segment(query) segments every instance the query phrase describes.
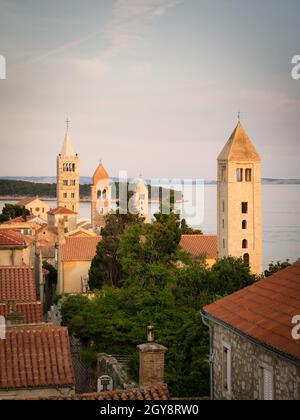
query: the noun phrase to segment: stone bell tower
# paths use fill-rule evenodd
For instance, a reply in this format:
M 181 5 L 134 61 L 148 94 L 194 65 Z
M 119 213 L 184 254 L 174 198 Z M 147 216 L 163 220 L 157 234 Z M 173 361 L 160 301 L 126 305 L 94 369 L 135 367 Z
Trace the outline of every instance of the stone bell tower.
M 108 173 L 103 166 L 101 161 L 94 174 L 93 178 L 92 193 L 92 207 L 91 212 L 92 224 L 94 232 L 100 233 L 101 228 L 105 226 L 105 217 L 110 213 L 111 209 L 111 191 L 110 178 Z
M 239 121 L 231 136 L 218 157 L 218 186 L 217 190 L 218 198 L 218 211 L 217 215 L 218 229 L 218 254 L 219 258 L 229 256 L 242 257 L 245 262 L 250 265 L 251 271 L 255 274 L 262 274 L 262 224 L 261 169 L 261 159 L 253 144 Z
M 78 214 L 79 216 L 79 188 L 80 184 L 79 173 L 79 159 L 78 154 L 75 154 L 69 130 L 69 122 L 67 119 L 67 127 L 62 150 L 61 153 L 57 158 L 57 207 L 64 207 Z

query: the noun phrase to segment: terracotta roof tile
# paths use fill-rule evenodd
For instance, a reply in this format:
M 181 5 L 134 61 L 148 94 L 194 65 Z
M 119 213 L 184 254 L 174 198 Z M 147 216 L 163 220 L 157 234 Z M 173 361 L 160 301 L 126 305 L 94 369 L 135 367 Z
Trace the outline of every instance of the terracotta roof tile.
M 29 267 L 23 266 L 6 266 L 4 267 L 0 267 L 0 302 L 6 303 L 9 300 L 14 300 L 19 303 L 22 302 L 36 302 L 36 290 L 33 269 Z
M 23 199 L 22 199 L 16 203 L 16 205 L 21 206 L 25 206 L 29 204 L 38 199 L 40 198 L 37 197 L 27 197 Z
M 95 237 L 66 237 L 66 243 L 61 246 L 61 255 L 62 261 L 91 261 L 96 254 L 96 249 L 98 244 L 101 239 L 100 235 Z
M 40 323 L 43 321 L 42 310 L 42 306 L 40 302 L 36 301 L 37 302 L 21 303 L 17 303 L 12 307 L 13 311 L 20 312 L 23 314 L 23 323 L 26 324 L 31 324 Z M 0 315 L 6 317 L 8 313 L 8 308 L 6 303 L 0 303 Z
M 0 389 L 33 388 L 39 387 L 60 386 L 74 386 L 74 379 L 68 333 L 67 328 L 55 326 L 50 324 L 41 324 L 37 325 L 21 326 L 8 327 L 6 331 L 6 340 L 0 340 Z
M 121 401 L 132 400 L 152 400 L 163 401 L 170 400 L 170 397 L 167 385 L 165 384 L 158 384 L 149 387 L 137 389 L 119 390 L 108 392 L 97 393 L 83 394 L 77 394 L 70 396 L 39 397 L 35 398 L 26 398 L 29 400 L 101 400 Z
M 26 243 L 23 237 L 14 231 L 9 229 L 0 229 L 0 247 L 17 247 L 19 248 L 26 247 Z
M 217 259 L 217 235 L 202 235 L 196 234 L 198 235 L 182 235 L 180 245 L 183 250 L 189 253 L 194 257 L 201 256 L 205 254 L 210 259 Z
M 73 211 L 63 207 L 58 207 L 54 209 L 51 209 L 48 213 L 48 214 L 55 215 L 76 215 L 77 213 Z
M 290 357 L 300 360 L 300 342 L 293 339 L 291 334 L 292 326 L 292 318 L 296 315 L 300 315 L 300 261 L 293 265 L 236 293 L 203 308 L 203 312 L 218 320 L 263 343 Z

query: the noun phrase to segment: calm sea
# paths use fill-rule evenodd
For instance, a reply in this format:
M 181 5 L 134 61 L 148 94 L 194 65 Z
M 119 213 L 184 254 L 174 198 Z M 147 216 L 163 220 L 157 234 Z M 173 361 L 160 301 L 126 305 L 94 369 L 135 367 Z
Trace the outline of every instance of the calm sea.
M 272 261 L 290 259 L 292 262 L 300 258 L 300 185 L 263 185 L 262 189 L 263 193 L 263 235 L 264 257 L 264 266 L 267 267 L 268 263 Z M 207 234 L 215 234 L 217 229 L 216 224 L 216 185 L 210 185 L 204 187 L 204 213 L 203 221 L 199 223 L 193 218 L 187 217 L 188 223 L 195 227 L 199 227 Z M 86 219 L 90 219 L 90 203 L 80 203 L 80 217 Z M 151 211 L 152 215 L 158 209 L 157 205 L 152 205 Z M 56 207 L 56 201 L 49 202 L 50 207 Z M 0 200 L 0 212 L 5 202 Z

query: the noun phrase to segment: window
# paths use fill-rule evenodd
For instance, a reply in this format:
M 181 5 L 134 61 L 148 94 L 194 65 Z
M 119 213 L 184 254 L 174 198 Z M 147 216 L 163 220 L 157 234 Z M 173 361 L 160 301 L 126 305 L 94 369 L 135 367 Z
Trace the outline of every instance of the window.
M 242 212 L 243 214 L 247 214 L 248 212 L 248 202 L 242 202 L 241 208 L 242 206 Z
M 247 229 L 247 222 L 248 221 L 244 220 L 242 222 L 242 229 L 245 230 Z
M 67 193 L 64 193 L 63 196 L 65 198 L 67 198 Z
M 72 164 L 72 171 L 75 172 L 75 164 Z
M 247 253 L 243 255 L 243 259 L 244 263 L 248 266 L 250 266 L 250 257 L 248 253 Z
M 245 178 L 246 182 L 251 182 L 252 180 L 252 169 L 246 169 L 245 172 Z
M 247 249 L 248 247 L 248 242 L 245 238 L 242 242 L 242 247 L 243 249 Z
M 237 171 L 237 182 L 243 182 L 243 170 L 242 168 L 238 168 Z
M 143 201 L 145 200 L 145 194 L 140 194 L 140 200 Z
M 103 193 L 103 200 L 105 200 L 106 199 L 106 195 L 107 193 L 106 189 L 104 189 L 102 195 Z
M 225 200 L 223 200 L 222 205 L 222 210 L 224 214 L 225 211 Z
M 45 213 L 45 209 L 43 207 L 42 209 L 42 213 Z
M 40 208 L 36 207 L 38 208 L 35 208 L 35 211 L 38 212 L 40 211 Z
M 68 222 L 68 216 L 64 216 L 64 221 L 67 222 Z
M 226 245 L 225 240 L 224 238 L 223 240 L 223 248 L 224 250 L 226 246 L 224 245 Z
M 226 343 L 223 343 L 223 387 L 226 392 L 230 394 L 231 392 L 231 346 Z
M 76 185 L 76 181 L 75 180 L 71 180 L 70 183 L 71 186 L 75 186 Z
M 225 226 L 225 220 L 223 218 L 222 223 L 222 227 L 224 230 Z
M 74 205 L 72 205 L 72 209 L 74 212 L 75 208 Z
M 75 197 L 75 193 L 71 193 L 71 198 L 74 199 Z
M 221 166 L 221 180 L 222 182 L 226 182 L 226 165 L 222 165 L 224 166 Z
M 63 180 L 63 186 L 68 186 L 68 180 Z
M 101 193 L 102 195 L 101 190 L 98 190 L 97 193 L 97 198 L 98 200 L 101 199 Z
M 274 399 L 274 394 L 273 373 L 271 369 L 263 368 L 262 369 L 262 399 L 266 401 L 270 401 Z

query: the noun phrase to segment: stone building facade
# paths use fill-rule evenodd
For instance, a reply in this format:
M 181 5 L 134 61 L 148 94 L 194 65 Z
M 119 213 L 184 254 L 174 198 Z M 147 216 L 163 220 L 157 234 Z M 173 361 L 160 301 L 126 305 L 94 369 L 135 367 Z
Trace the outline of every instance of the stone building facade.
M 239 122 L 233 133 L 220 154 L 218 158 L 218 189 L 217 193 L 218 201 L 218 255 L 220 258 L 228 256 L 242 257 L 247 264 L 249 264 L 253 273 L 258 274 L 262 274 L 262 214 L 261 181 L 261 159 L 254 146 L 241 124 Z
M 300 362 L 298 365 L 287 360 L 238 335 L 219 325 L 215 325 L 214 329 L 213 340 L 214 355 L 213 358 L 213 367 L 214 399 L 219 400 L 225 399 L 244 400 L 262 400 L 266 399 L 275 400 L 300 400 Z M 228 363 L 223 359 L 227 356 L 227 352 L 230 352 L 231 358 L 230 362 L 231 366 L 230 379 L 227 378 L 227 371 L 224 366 Z M 272 383 L 270 387 L 271 395 L 265 387 L 269 377 Z
M 204 324 L 208 326 L 210 333 L 211 399 L 254 400 L 300 400 L 300 340 L 296 340 L 293 336 L 293 319 L 300 315 L 300 261 L 293 265 L 244 289 L 203 308 L 201 312 Z

